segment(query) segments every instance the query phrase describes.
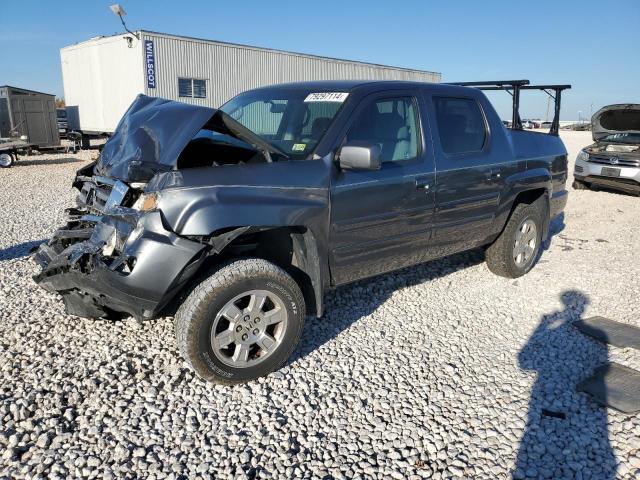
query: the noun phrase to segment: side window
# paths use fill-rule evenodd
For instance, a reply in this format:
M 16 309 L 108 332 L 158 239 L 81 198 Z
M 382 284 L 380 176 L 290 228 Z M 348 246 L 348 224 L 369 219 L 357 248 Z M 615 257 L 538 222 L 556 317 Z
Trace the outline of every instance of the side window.
M 483 115 L 478 104 L 475 100 L 462 98 L 434 97 L 435 112 L 438 125 L 439 135 L 442 148 L 445 153 L 459 153 L 479 151 L 484 147 L 487 132 Z
M 410 97 L 399 97 L 397 98 L 381 99 L 371 103 L 360 112 L 347 134 L 346 143 L 355 142 L 360 142 L 379 145 L 381 149 L 381 162 L 400 161 L 415 158 L 418 154 L 418 125 L 415 101 Z
M 231 116 L 250 130 L 259 135 L 267 137 L 273 137 L 277 135 L 287 104 L 287 100 L 274 100 L 270 102 L 259 101 L 250 103 L 232 113 Z

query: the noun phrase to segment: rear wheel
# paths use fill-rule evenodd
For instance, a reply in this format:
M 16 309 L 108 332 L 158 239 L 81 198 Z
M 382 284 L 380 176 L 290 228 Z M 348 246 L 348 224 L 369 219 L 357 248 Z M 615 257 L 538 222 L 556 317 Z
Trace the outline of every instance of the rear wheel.
M 305 310 L 303 295 L 294 280 L 281 268 L 265 260 L 259 259 L 243 259 L 234 261 L 217 271 L 195 288 L 178 310 L 175 321 L 175 327 L 178 346 L 182 354 L 199 376 L 210 381 L 227 384 L 241 383 L 263 376 L 280 367 L 290 356 L 298 342 L 304 324 Z
M 486 252 L 486 260 L 488 268 L 495 274 L 509 278 L 517 278 L 528 272 L 534 265 L 540 252 L 542 241 L 542 232 L 544 221 L 542 202 L 538 201 L 531 204 L 517 204 L 502 233 L 494 243 L 489 246 Z
M 0 153 L 0 168 L 8 168 L 12 166 L 15 160 L 14 154 L 10 152 L 4 152 Z

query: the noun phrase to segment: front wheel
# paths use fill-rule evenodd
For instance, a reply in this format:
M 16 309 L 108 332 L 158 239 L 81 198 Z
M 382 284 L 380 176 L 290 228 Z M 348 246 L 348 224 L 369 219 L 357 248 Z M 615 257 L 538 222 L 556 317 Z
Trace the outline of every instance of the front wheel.
M 281 366 L 289 357 L 297 344 L 302 331 L 305 315 L 305 305 L 303 296 L 296 282 L 281 268 L 265 260 L 252 258 L 234 261 L 217 271 L 198 285 L 179 308 L 175 320 L 175 330 L 179 350 L 198 375 L 204 379 L 215 383 L 232 384 L 244 382 L 266 375 Z
M 0 154 L 0 168 L 8 168 L 12 166 L 15 160 L 15 159 L 14 155 L 10 152 L 3 152 L 1 153 Z
M 589 185 L 582 181 L 578 180 L 574 180 L 572 184 L 572 188 L 575 190 L 587 190 L 589 189 Z
M 517 278 L 527 273 L 534 265 L 540 252 L 542 241 L 542 232 L 544 221 L 544 215 L 541 206 L 541 202 L 535 202 L 531 204 L 518 204 L 515 208 L 501 235 L 486 250 L 486 260 L 489 270 L 498 275 L 509 278 Z

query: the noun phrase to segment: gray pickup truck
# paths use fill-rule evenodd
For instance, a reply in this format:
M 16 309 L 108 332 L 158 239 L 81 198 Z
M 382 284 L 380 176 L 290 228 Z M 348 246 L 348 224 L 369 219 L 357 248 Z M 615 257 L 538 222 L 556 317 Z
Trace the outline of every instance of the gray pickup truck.
M 484 247 L 489 270 L 510 279 L 525 274 L 535 265 L 552 218 L 562 212 L 567 199 L 567 152 L 557 134 L 557 120 L 551 135 L 524 131 L 514 110 L 514 130 L 506 128 L 480 89 L 457 85 L 383 81 L 327 81 L 272 86 L 241 93 L 218 110 L 140 95 L 129 108 L 96 163 L 79 170 L 73 185 L 79 191 L 77 207 L 68 209 L 69 221 L 33 254 L 43 269 L 34 279 L 47 290 L 60 293 L 69 314 L 87 317 L 116 317 L 129 314 L 144 320 L 176 310 L 175 327 L 179 350 L 202 378 L 222 383 L 240 383 L 267 374 L 287 361 L 299 340 L 306 314 L 322 315 L 324 293 L 337 286 L 473 248 Z

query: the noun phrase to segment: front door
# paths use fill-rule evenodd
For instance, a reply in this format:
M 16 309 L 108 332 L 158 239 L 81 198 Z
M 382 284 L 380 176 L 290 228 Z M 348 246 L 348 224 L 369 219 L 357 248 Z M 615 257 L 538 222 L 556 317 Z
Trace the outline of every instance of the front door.
M 426 120 L 415 92 L 394 92 L 392 96 L 376 94 L 363 99 L 343 137 L 341 145 L 357 142 L 380 146 L 382 164 L 380 170 L 339 170 L 331 185 L 330 248 L 330 265 L 333 283 L 337 285 L 417 263 L 426 252 L 431 232 L 431 224 L 434 206 L 433 184 L 434 180 L 434 163 L 432 150 L 423 132 Z

